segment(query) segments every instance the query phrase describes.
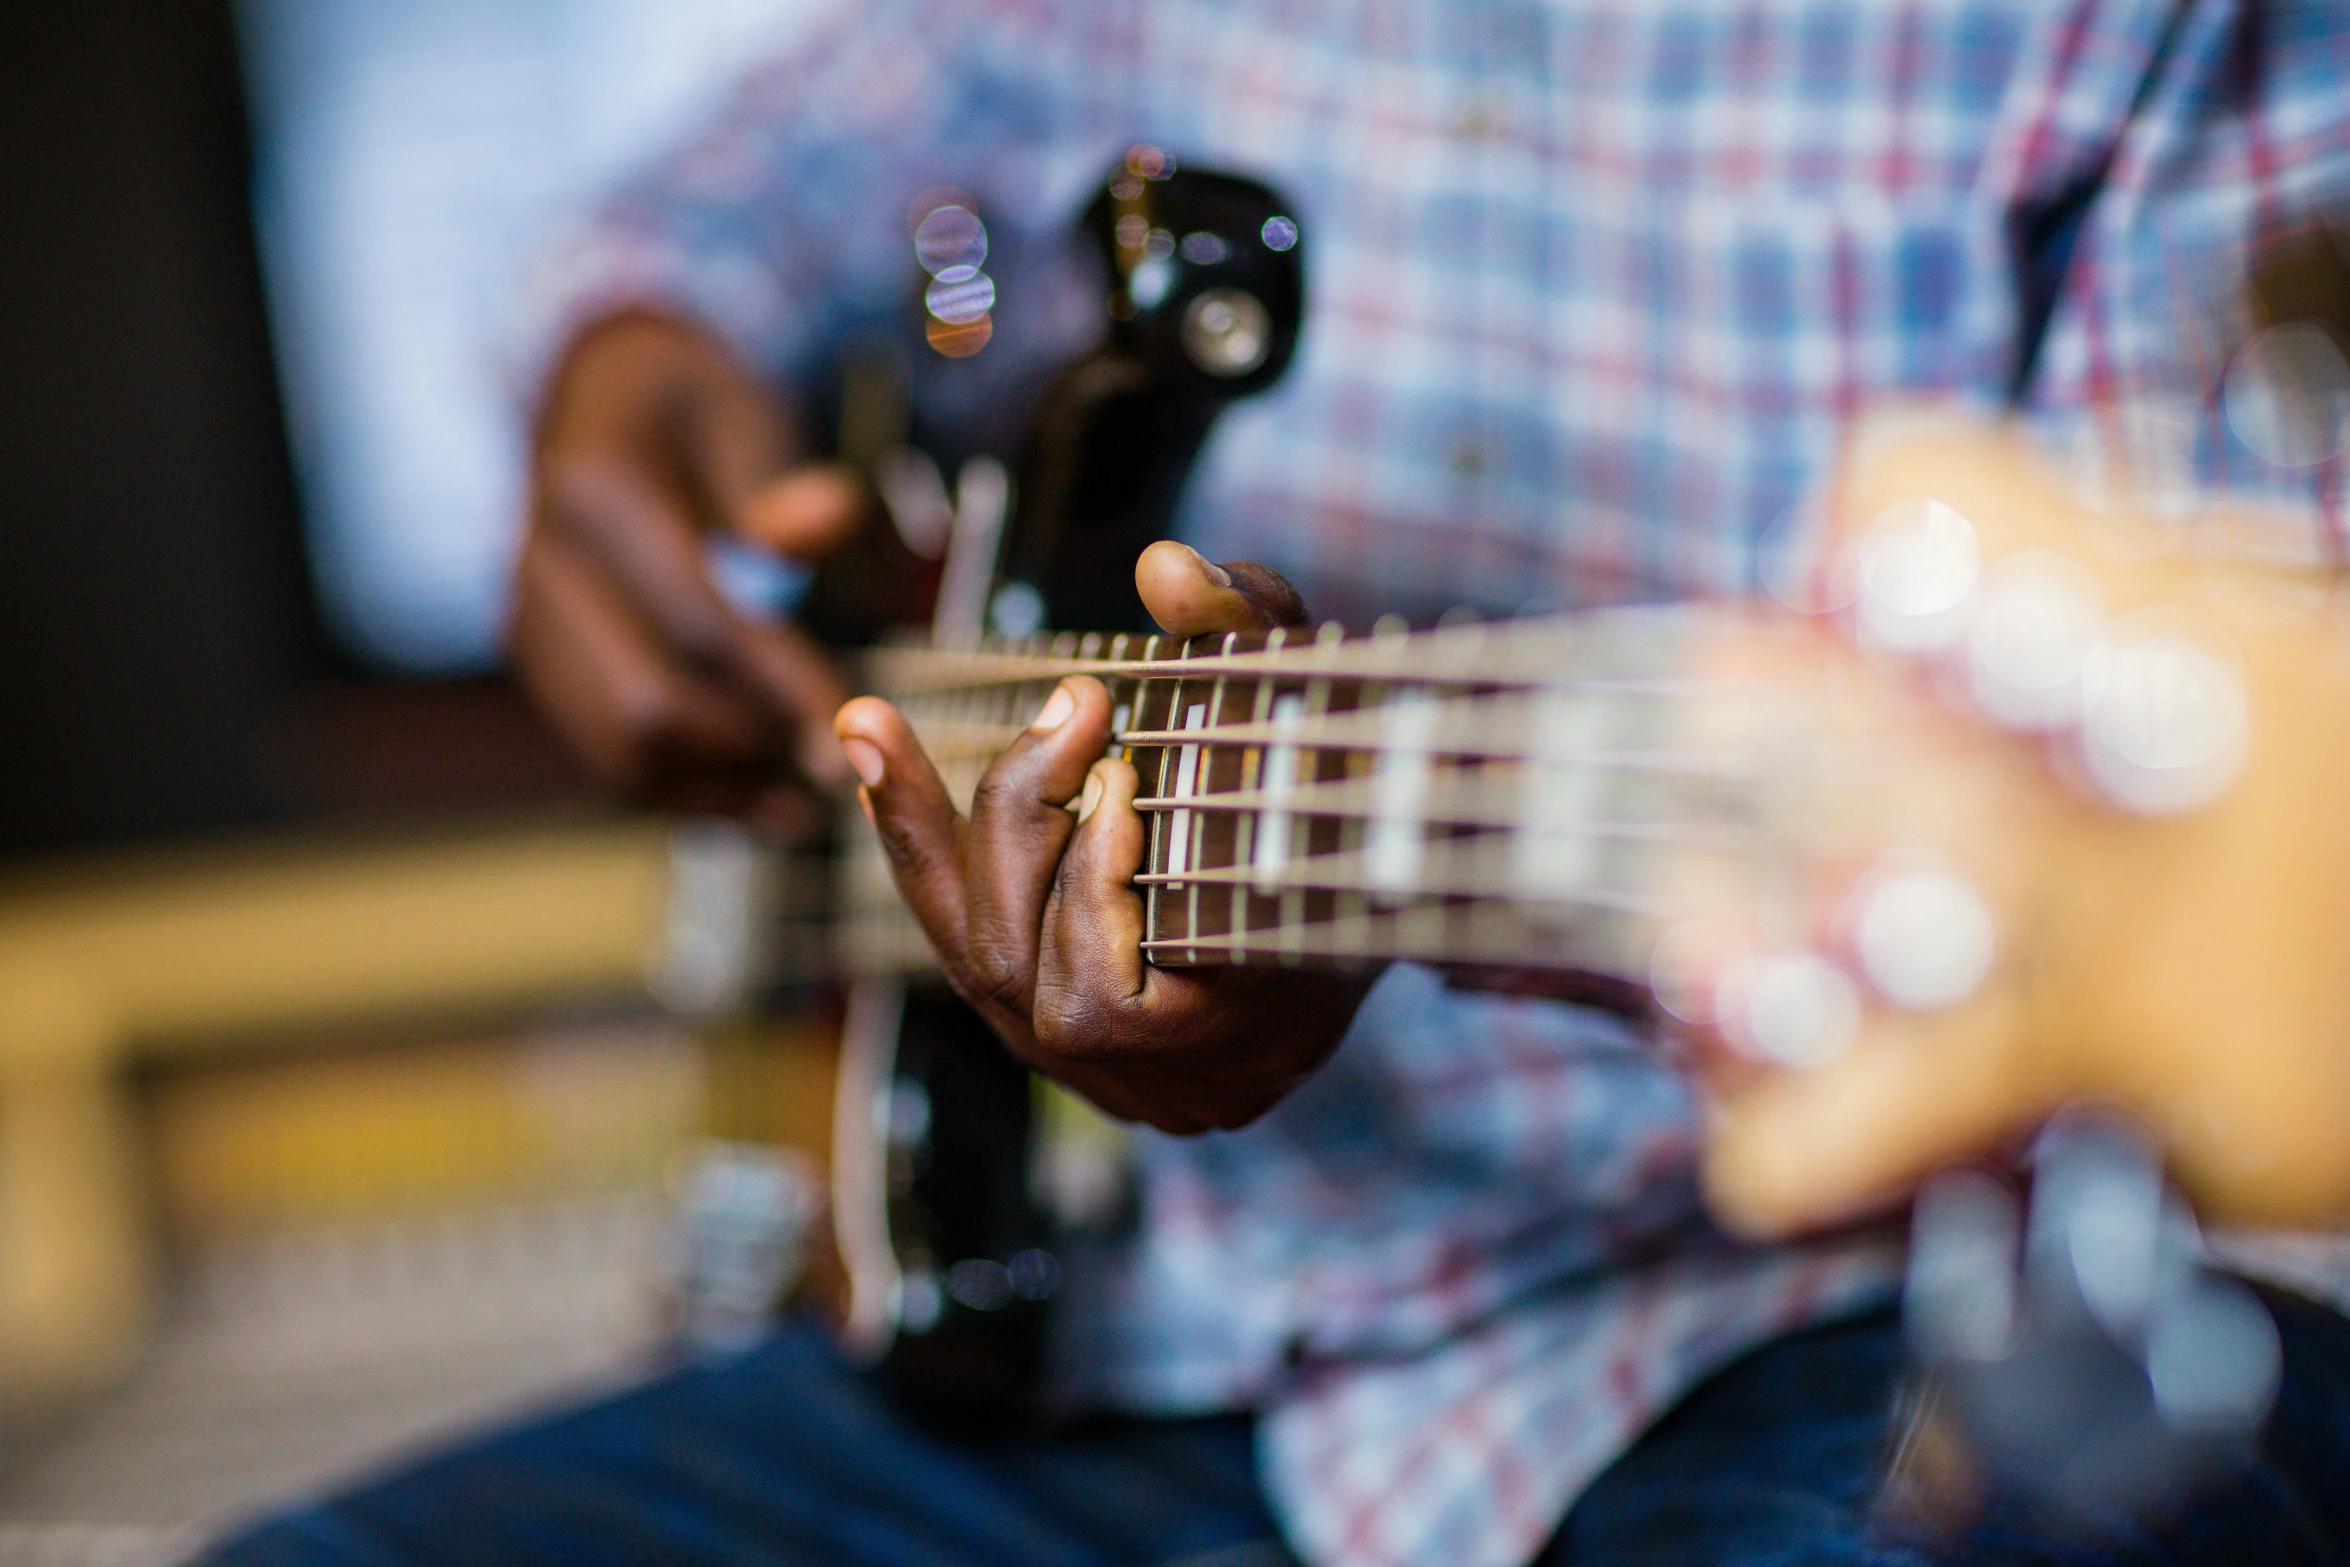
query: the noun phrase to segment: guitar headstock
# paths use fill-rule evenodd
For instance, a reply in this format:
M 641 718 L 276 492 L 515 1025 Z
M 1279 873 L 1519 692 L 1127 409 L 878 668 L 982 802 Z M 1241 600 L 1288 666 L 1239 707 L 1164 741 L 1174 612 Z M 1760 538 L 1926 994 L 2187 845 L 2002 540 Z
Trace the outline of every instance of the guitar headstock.
M 2065 1101 L 2119 1103 L 2144 1122 L 2207 1215 L 2304 1223 L 2350 1210 L 2350 816 L 2336 796 L 2350 763 L 2350 646 L 2304 591 L 2267 569 L 2202 558 L 2145 520 L 2084 504 L 2016 434 L 1916 421 L 1861 441 L 1834 499 L 1844 529 L 1824 567 L 1839 631 L 1816 656 L 1847 717 L 1871 736 L 1864 779 L 1822 833 L 1831 849 L 1801 863 L 1796 915 L 1771 929 L 1725 912 L 1756 888 L 1695 890 L 1687 906 L 1714 909 L 1660 947 L 1664 1003 L 1694 1019 L 1722 1049 L 1707 1178 L 1717 1209 L 1733 1223 L 1766 1233 L 1836 1218 L 1898 1192 L 1932 1168 L 2023 1132 Z

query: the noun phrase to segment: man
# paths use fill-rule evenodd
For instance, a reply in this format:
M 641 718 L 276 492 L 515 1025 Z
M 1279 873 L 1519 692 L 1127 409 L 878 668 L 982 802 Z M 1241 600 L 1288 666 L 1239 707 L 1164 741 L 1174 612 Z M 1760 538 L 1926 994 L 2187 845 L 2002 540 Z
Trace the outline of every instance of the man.
M 918 417 L 975 445 L 1018 418 L 1040 372 L 1096 332 L 1064 225 L 1109 160 L 1137 142 L 1265 177 L 1295 202 L 1310 251 L 1310 319 L 1288 381 L 1223 424 L 1187 497 L 1184 551 L 1157 553 L 1143 586 L 1154 613 L 1183 631 L 1291 619 L 1284 578 L 1322 615 L 1522 608 L 1747 590 L 1854 415 L 1879 397 L 1928 391 L 2021 406 L 2055 441 L 2171 423 L 2190 458 L 2235 458 L 2208 400 L 2210 319 L 2258 238 L 2350 196 L 2350 25 L 2316 0 L 1950 0 L 1934 3 L 1221 6 L 1190 0 L 965 5 L 898 0 L 848 14 L 797 58 L 757 74 L 718 127 L 617 198 L 555 273 L 532 524 L 517 567 L 514 651 L 547 708 L 612 778 L 664 803 L 784 815 L 798 778 L 855 772 L 955 978 L 1023 1059 L 1168 1136 L 1145 1136 L 1141 1234 L 1063 1297 L 1055 1396 L 1096 1423 L 980 1442 L 918 1427 L 804 1335 L 426 1465 L 259 1531 L 222 1560 L 1267 1561 L 1509 1567 L 1526 1562 L 1917 1561 L 1866 1527 L 1899 1346 L 1885 1303 L 1898 1251 L 1881 1232 L 1746 1247 L 1709 1227 L 1691 1177 L 1691 1097 L 1624 1025 L 1558 1004 L 1463 997 L 1407 966 L 1375 984 L 1135 972 L 1118 954 L 1121 845 L 1108 842 L 1128 780 L 1090 769 L 1106 724 L 1098 693 L 1076 683 L 996 774 L 989 810 L 952 825 L 893 714 L 857 703 L 830 729 L 839 687 L 806 637 L 732 611 L 699 565 L 710 531 L 813 557 L 850 527 L 856 489 L 808 456 L 792 396 L 831 361 L 891 344 L 907 290 L 905 205 L 927 187 L 960 186 L 986 213 L 1002 295 L 989 348 L 958 365 L 911 354 Z M 1962 1560 L 2329 1560 L 2341 1550 L 2348 1327 L 2313 1306 L 2282 1303 L 2288 1389 L 2263 1466 L 2170 1532 L 2091 1554 L 1995 1511 Z M 2328 466 L 2261 477 L 2335 497 Z M 1096 901 L 1047 913 L 1056 874 Z

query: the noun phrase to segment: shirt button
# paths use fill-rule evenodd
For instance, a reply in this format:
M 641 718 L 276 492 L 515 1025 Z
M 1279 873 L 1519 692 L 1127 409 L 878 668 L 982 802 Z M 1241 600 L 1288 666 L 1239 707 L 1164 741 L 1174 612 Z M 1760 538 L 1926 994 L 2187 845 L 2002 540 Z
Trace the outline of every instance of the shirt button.
M 1449 455 L 1449 465 L 1455 474 L 1465 479 L 1479 478 L 1485 473 L 1487 465 L 1487 455 L 1482 445 L 1473 441 L 1463 441 L 1454 446 Z

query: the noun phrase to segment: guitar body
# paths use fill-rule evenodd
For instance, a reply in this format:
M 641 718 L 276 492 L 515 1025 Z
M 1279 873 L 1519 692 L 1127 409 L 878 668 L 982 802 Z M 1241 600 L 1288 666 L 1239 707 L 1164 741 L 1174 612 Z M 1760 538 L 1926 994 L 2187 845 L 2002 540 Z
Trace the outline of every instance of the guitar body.
M 886 1069 L 854 1072 L 854 1091 L 838 1107 L 847 1136 L 836 1135 L 836 1164 L 872 1184 L 859 1193 L 855 1176 L 839 1190 L 868 1233 L 877 1224 L 887 1252 L 855 1258 L 852 1268 L 851 1342 L 874 1358 L 908 1400 L 950 1414 L 1017 1410 L 1028 1402 L 1040 1372 L 1046 1311 L 1058 1284 L 1062 1232 L 1031 1180 L 1037 1112 L 1030 1074 L 1011 1059 L 978 1015 L 940 981 L 865 981 L 858 1000 L 884 1008 L 879 1017 L 851 1014 L 867 1035 L 845 1041 L 848 1049 Z

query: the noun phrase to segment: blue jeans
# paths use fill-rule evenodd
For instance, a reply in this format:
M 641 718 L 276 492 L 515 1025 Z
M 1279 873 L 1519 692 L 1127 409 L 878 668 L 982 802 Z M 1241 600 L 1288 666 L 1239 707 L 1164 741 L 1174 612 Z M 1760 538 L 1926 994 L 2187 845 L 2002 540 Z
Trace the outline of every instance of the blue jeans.
M 1283 1567 L 1290 1562 L 1254 1477 L 1249 1420 L 1107 1421 L 1048 1434 L 978 1439 L 923 1428 L 834 1355 L 817 1329 L 795 1325 L 738 1362 L 678 1371 L 612 1400 L 520 1426 L 261 1524 L 207 1559 L 220 1567 L 402 1567 L 412 1564 L 829 1567 Z M 2273 1296 L 2286 1351 L 2286 1383 L 2260 1463 L 2156 1535 L 2095 1548 L 2045 1539 L 1996 1503 L 1975 1531 L 1937 1558 L 1874 1538 L 1867 1524 L 1901 1352 L 1896 1320 L 1885 1312 L 1795 1335 L 1755 1351 L 1698 1388 L 1587 1491 L 1542 1557 L 1543 1567 L 1792 1567 L 1796 1564 L 2261 1564 L 2350 1562 L 2350 1322 L 2305 1302 Z

